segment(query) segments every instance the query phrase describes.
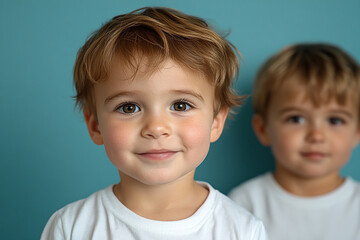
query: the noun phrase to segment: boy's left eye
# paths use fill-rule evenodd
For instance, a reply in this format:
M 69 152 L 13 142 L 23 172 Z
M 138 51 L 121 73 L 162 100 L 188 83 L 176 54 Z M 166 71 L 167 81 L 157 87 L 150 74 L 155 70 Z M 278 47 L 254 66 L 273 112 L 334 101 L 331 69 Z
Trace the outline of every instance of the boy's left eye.
M 345 123 L 346 122 L 342 119 L 337 117 L 330 117 L 328 120 L 331 125 L 341 125 Z
M 184 111 L 188 110 L 193 106 L 190 106 L 190 104 L 186 102 L 180 101 L 179 102 L 175 102 L 175 103 L 171 105 L 170 109 L 176 111 Z

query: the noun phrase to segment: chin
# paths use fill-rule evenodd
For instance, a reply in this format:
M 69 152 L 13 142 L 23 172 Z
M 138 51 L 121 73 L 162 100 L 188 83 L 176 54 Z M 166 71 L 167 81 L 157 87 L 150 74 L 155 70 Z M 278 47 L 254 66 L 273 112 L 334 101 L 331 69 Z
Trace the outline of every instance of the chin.
M 153 186 L 157 186 L 167 184 L 174 182 L 180 178 L 179 176 L 175 176 L 162 174 L 155 174 L 149 177 L 146 177 L 142 179 L 138 179 L 138 181 L 139 181 L 146 185 Z

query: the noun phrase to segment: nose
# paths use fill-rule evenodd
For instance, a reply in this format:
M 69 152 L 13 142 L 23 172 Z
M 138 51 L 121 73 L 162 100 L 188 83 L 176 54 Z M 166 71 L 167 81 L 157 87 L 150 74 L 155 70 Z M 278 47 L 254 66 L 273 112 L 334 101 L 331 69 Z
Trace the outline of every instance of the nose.
M 306 139 L 308 142 L 315 143 L 323 142 L 325 139 L 325 129 L 324 129 L 320 126 L 315 124 L 311 124 L 311 127 L 310 125 L 307 133 L 306 138 Z
M 171 126 L 170 121 L 166 116 L 159 114 L 151 114 L 144 119 L 144 124 L 141 131 L 141 135 L 146 138 L 153 139 L 157 139 L 162 137 L 166 137 L 170 135 L 171 135 Z

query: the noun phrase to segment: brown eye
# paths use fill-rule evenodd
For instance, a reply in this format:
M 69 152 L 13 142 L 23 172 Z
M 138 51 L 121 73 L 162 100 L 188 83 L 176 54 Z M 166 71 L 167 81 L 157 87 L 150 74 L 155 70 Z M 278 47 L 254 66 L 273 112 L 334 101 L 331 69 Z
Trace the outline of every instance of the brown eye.
M 346 122 L 344 120 L 338 117 L 330 117 L 328 120 L 331 125 L 342 125 Z
M 190 105 L 188 103 L 184 102 L 177 102 L 175 103 L 171 106 L 171 110 L 180 111 L 185 111 L 189 109 L 190 107 Z
M 117 110 L 123 113 L 134 113 L 140 111 L 139 107 L 136 104 L 132 103 L 125 103 L 127 104 L 122 104 L 124 105 L 119 106 Z

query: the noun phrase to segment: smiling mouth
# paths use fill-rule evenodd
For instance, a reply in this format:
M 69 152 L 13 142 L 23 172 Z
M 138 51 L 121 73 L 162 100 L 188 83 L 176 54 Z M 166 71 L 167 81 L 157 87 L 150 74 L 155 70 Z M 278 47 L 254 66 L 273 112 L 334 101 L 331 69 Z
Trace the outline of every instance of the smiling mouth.
M 165 160 L 170 158 L 175 155 L 178 151 L 164 150 L 153 150 L 155 151 L 150 151 L 142 153 L 138 153 L 138 155 L 146 159 L 151 160 Z
M 328 154 L 320 152 L 304 152 L 300 154 L 307 159 L 308 159 L 312 161 L 318 161 L 322 160 L 328 156 Z

